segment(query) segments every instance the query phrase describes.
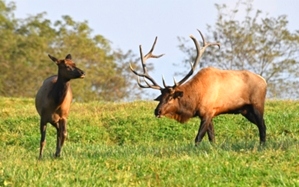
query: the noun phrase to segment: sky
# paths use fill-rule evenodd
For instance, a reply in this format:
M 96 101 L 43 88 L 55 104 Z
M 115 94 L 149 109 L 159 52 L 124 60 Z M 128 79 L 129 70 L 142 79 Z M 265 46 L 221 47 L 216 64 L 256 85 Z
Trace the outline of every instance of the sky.
M 14 1 L 17 7 L 15 14 L 15 18 L 25 18 L 31 15 L 35 15 L 39 13 L 46 12 L 45 18 L 49 19 L 53 21 L 61 20 L 63 15 L 68 15 L 75 21 L 87 21 L 89 26 L 93 31 L 94 35 L 99 34 L 103 36 L 111 42 L 113 49 L 120 49 L 124 51 L 132 50 L 134 54 L 139 55 L 139 46 L 141 43 L 145 55 L 148 51 L 157 35 L 158 39 L 155 49 L 154 54 L 160 54 L 164 53 L 165 55 L 159 59 L 149 61 L 154 64 L 155 70 L 149 73 L 154 79 L 162 85 L 161 80 L 162 74 L 168 85 L 173 85 L 173 77 L 176 72 L 187 72 L 185 68 L 175 66 L 172 64 L 182 62 L 185 57 L 178 47 L 179 43 L 177 36 L 187 38 L 192 34 L 199 39 L 201 38 L 196 29 L 200 29 L 205 36 L 207 25 L 214 25 L 217 17 L 217 10 L 214 4 L 226 4 L 231 10 L 235 7 L 237 0 L 125 0 L 25 0 L 6 0 L 6 2 Z M 265 13 L 272 17 L 276 17 L 280 15 L 286 15 L 289 22 L 289 29 L 292 31 L 299 30 L 298 20 L 299 16 L 299 0 L 254 0 L 252 8 L 261 10 Z M 238 15 L 240 19 L 244 18 L 244 12 L 240 11 Z M 175 76 L 176 80 L 180 80 L 182 78 Z M 72 54 L 75 60 L 76 54 Z M 190 47 L 192 44 L 190 39 Z

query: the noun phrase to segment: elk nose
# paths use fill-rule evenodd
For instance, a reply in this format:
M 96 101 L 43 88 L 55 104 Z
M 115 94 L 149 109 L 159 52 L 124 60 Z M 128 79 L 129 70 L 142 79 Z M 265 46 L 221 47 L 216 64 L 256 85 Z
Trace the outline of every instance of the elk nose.
M 156 117 L 160 117 L 161 113 L 161 110 L 159 109 L 155 109 L 154 113 Z
M 79 78 L 84 78 L 85 76 L 85 75 L 84 71 L 80 70 L 79 73 L 80 71 L 81 77 Z

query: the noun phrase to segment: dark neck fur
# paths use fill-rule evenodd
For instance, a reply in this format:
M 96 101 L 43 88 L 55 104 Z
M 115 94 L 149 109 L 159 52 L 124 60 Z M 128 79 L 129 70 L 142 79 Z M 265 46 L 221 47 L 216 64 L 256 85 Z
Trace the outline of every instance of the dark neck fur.
M 185 92 L 185 94 L 180 98 L 178 110 L 176 113 L 176 115 L 175 119 L 180 122 L 183 123 L 187 121 L 191 118 L 195 116 L 196 114 L 196 99 L 194 95 L 192 93 L 191 95 L 187 94 L 189 92 Z M 187 89 L 188 89 L 188 86 L 184 87 Z
M 185 100 L 183 96 L 180 100 L 180 106 L 177 112 L 176 111 L 177 116 L 178 117 L 176 117 L 178 121 L 182 123 L 187 121 L 191 118 L 194 117 L 195 112 L 193 108 L 195 107 L 191 106 L 194 104 L 192 103 L 191 103 Z
M 51 97 L 54 101 L 56 105 L 58 105 L 62 103 L 67 93 L 68 89 L 70 85 L 70 82 L 67 80 L 63 80 L 59 78 L 59 75 L 58 78 L 56 82 L 56 84 L 55 82 L 52 89 L 49 93 L 49 97 Z

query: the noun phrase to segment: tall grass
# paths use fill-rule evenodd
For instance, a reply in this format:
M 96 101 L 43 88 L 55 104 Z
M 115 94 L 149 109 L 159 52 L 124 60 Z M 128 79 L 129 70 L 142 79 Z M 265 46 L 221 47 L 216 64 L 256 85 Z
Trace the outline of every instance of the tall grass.
M 259 146 L 258 128 L 239 115 L 224 115 L 215 118 L 216 143 L 211 146 L 206 136 L 199 146 L 194 147 L 194 141 L 199 125 L 199 119 L 194 118 L 185 124 L 180 124 L 175 121 L 164 118 L 158 119 L 154 117 L 153 111 L 157 103 L 151 102 L 109 103 L 103 102 L 73 103 L 68 122 L 68 138 L 62 150 L 61 158 L 55 159 L 53 155 L 56 143 L 56 131 L 52 126 L 48 125 L 45 150 L 43 160 L 38 160 L 40 134 L 39 133 L 39 118 L 34 107 L 34 99 L 0 98 L 0 186 L 299 186 L 299 146 L 298 142 L 299 136 L 299 102 L 293 101 L 267 101 L 265 112 L 265 120 L 267 127 L 267 142 L 265 146 Z

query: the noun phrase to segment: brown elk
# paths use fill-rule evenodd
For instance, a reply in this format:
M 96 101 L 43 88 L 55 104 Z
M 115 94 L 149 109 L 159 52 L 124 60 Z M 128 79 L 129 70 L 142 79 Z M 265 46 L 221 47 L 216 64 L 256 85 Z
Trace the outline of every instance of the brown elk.
M 199 117 L 201 121 L 195 141 L 196 145 L 200 143 L 207 132 L 210 143 L 215 141 L 214 128 L 212 119 L 216 116 L 222 114 L 241 114 L 251 122 L 257 125 L 259 131 L 260 143 L 266 142 L 266 126 L 263 118 L 267 84 L 265 80 L 260 76 L 249 71 L 243 70 L 221 70 L 211 67 L 201 69 L 193 78 L 187 81 L 192 74 L 207 46 L 217 45 L 220 49 L 220 43 L 206 43 L 202 33 L 198 30 L 203 41 L 203 46 L 201 49 L 197 40 L 191 35 L 190 37 L 193 41 L 197 50 L 197 55 L 189 73 L 183 79 L 178 82 L 174 81 L 174 86 L 167 86 L 163 78 L 164 89 L 158 85 L 152 77 L 148 73 L 146 67 L 146 60 L 150 58 L 158 58 L 163 55 L 152 55 L 157 39 L 156 38 L 149 53 L 143 56 L 141 45 L 139 47 L 143 73 L 139 73 L 130 66 L 132 72 L 138 76 L 138 85 L 142 88 L 149 88 L 156 89 L 161 91 L 161 95 L 154 99 L 159 102 L 154 112 L 157 118 L 163 116 L 174 119 L 182 123 L 193 117 Z M 144 77 L 144 84 L 140 82 L 139 77 Z
M 40 146 L 40 151 L 39 158 L 42 158 L 43 151 L 45 144 L 46 131 L 47 123 L 49 123 L 55 127 L 57 131 L 57 137 L 56 150 L 55 157 L 59 157 L 63 145 L 67 134 L 67 117 L 69 112 L 70 106 L 72 99 L 72 92 L 70 84 L 70 80 L 78 78 L 84 78 L 85 76 L 84 72 L 75 65 L 70 54 L 68 54 L 64 59 L 60 60 L 50 55 L 48 55 L 51 60 L 57 64 L 58 68 L 58 75 L 54 75 L 44 80 L 43 84 L 38 91 L 35 100 L 35 104 L 37 111 L 40 116 L 40 131 L 41 135 Z

